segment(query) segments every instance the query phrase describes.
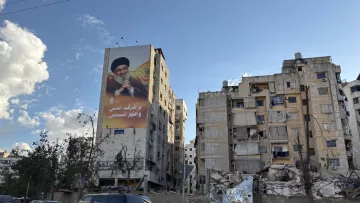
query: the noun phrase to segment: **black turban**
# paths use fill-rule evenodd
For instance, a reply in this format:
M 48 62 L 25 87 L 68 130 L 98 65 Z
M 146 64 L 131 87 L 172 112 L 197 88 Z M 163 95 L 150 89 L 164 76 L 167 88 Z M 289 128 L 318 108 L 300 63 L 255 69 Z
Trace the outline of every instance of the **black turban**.
M 121 57 L 116 59 L 112 62 L 111 67 L 111 71 L 113 72 L 117 67 L 121 65 L 125 65 L 130 66 L 130 63 L 128 58 L 124 57 Z

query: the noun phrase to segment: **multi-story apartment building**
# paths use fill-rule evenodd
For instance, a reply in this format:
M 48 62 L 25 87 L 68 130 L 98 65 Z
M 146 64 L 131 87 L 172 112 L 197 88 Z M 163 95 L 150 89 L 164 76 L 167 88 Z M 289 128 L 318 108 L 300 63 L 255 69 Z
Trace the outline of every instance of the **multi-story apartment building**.
M 196 116 L 197 120 L 197 158 L 198 176 L 200 180 L 204 179 L 207 169 L 217 168 L 226 171 L 242 171 L 246 173 L 253 173 L 270 164 L 301 164 L 301 159 L 306 160 L 306 121 L 309 120 L 310 154 L 310 162 L 313 167 L 328 169 L 338 173 L 345 173 L 349 169 L 348 160 L 351 160 L 351 154 L 345 144 L 349 142 L 349 133 L 347 126 L 348 121 L 346 108 L 343 104 L 345 98 L 341 96 L 340 66 L 333 64 L 330 57 L 302 58 L 300 53 L 295 53 L 295 59 L 284 60 L 281 73 L 272 75 L 244 77 L 238 86 L 230 86 L 224 81 L 222 91 L 216 92 L 205 92 L 199 93 Z M 307 105 L 309 105 L 309 115 L 307 115 Z M 305 95 L 308 88 L 308 101 Z
M 189 144 L 185 144 L 185 164 L 193 167 L 190 173 L 185 182 L 185 193 L 191 194 L 195 192 L 196 190 L 196 165 L 195 161 L 196 155 L 196 149 L 194 145 L 195 144 L 195 140 L 191 140 Z
M 15 157 L 11 155 L 9 155 L 5 150 L 4 152 L 0 152 L 0 184 L 4 182 L 4 178 L 6 174 L 10 174 L 15 172 L 14 171 L 12 168 L 13 165 L 22 158 L 18 157 Z
M 176 188 L 177 191 L 182 191 L 183 182 L 183 178 L 184 174 L 183 175 L 184 167 L 184 147 L 186 135 L 185 131 L 186 129 L 187 111 L 187 107 L 185 101 L 182 99 L 176 99 L 175 122 L 175 139 L 174 150 L 175 168 Z
M 356 168 L 360 168 L 360 73 L 356 80 L 347 83 L 347 82 L 343 83 L 343 91 L 347 99 L 347 107 L 350 115 L 349 118 L 349 122 L 351 134 L 352 145 L 348 145 L 347 148 L 352 152 L 354 165 Z
M 161 49 L 155 49 L 150 45 L 140 46 L 105 49 L 105 55 L 103 73 L 103 77 L 100 100 L 96 140 L 103 152 L 99 162 L 98 185 L 120 185 L 125 184 L 135 186 L 144 176 L 149 188 L 160 188 L 174 189 L 176 181 L 175 176 L 175 161 L 174 157 L 175 149 L 174 143 L 175 139 L 175 94 L 170 85 L 170 71 L 166 64 L 164 55 Z M 117 164 L 116 160 L 126 164 Z

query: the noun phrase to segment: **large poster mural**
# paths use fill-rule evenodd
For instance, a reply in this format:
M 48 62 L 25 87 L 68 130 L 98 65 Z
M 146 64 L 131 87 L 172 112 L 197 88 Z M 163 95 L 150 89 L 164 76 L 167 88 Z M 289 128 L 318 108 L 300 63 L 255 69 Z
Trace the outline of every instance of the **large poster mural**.
M 150 46 L 135 46 L 133 47 L 127 47 L 110 49 L 109 59 L 109 63 L 106 80 L 106 93 L 104 103 L 103 128 L 145 128 L 147 120 L 148 92 L 148 88 L 150 76 Z

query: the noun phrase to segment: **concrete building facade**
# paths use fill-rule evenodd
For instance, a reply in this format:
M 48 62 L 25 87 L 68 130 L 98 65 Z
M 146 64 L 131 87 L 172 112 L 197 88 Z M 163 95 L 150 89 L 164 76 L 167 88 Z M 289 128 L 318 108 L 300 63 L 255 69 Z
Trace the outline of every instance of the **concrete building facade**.
M 0 152 L 0 184 L 4 183 L 4 178 L 6 174 L 16 173 L 13 171 L 12 167 L 18 161 L 22 159 L 20 157 L 16 157 L 9 155 L 5 150 L 4 152 Z
M 352 151 L 353 159 L 354 166 L 357 168 L 360 168 L 360 73 L 356 80 L 347 83 L 343 83 L 343 91 L 347 99 L 347 107 L 349 111 L 349 122 L 351 134 L 352 145 L 347 147 Z
M 195 192 L 196 190 L 196 149 L 194 143 L 195 145 L 195 140 L 191 140 L 189 144 L 185 144 L 185 164 L 189 165 L 193 167 L 190 173 L 185 182 L 185 193 L 191 194 Z
M 185 101 L 182 99 L 176 99 L 175 122 L 175 137 L 174 152 L 175 168 L 176 188 L 177 191 L 182 191 L 182 189 L 184 182 L 183 178 L 184 162 L 185 162 L 184 155 L 184 147 L 186 135 L 185 131 L 186 129 L 187 111 L 187 107 Z
M 321 168 L 331 170 L 337 173 L 346 173 L 349 167 L 348 162 L 352 156 L 345 144 L 349 141 L 348 121 L 346 108 L 343 104 L 345 98 L 341 96 L 340 66 L 333 64 L 330 57 L 302 58 L 300 53 L 295 53 L 295 59 L 289 60 L 284 60 L 281 73 L 272 75 L 243 77 L 241 82 L 236 86 L 229 86 L 227 81 L 224 81 L 222 91 L 216 92 L 205 92 L 199 93 L 196 116 L 197 120 L 197 134 L 196 138 L 198 177 L 203 180 L 205 178 L 207 169 L 217 168 L 226 171 L 241 171 L 245 173 L 253 173 L 270 164 L 301 164 L 301 158 L 305 159 L 306 120 L 309 120 L 310 154 L 310 163 L 315 170 Z M 309 116 L 307 116 L 306 105 L 309 104 Z M 306 100 L 306 90 L 308 86 L 308 100 Z
M 165 58 L 162 49 L 155 49 L 150 44 L 149 49 L 150 53 L 149 66 L 148 96 L 146 126 L 145 128 L 124 128 L 120 129 L 103 127 L 104 105 L 104 99 L 106 84 L 106 72 L 109 65 L 109 56 L 111 49 L 105 49 L 105 55 L 102 86 L 100 99 L 99 114 L 97 126 L 97 134 L 96 141 L 107 140 L 99 144 L 104 153 L 99 161 L 98 185 L 120 185 L 127 184 L 133 186 L 137 185 L 142 178 L 146 177 L 148 188 L 161 188 L 174 189 L 176 183 L 175 172 L 175 158 L 174 160 L 175 147 L 174 143 L 175 139 L 175 103 L 176 97 L 174 92 L 170 85 L 170 71 L 166 64 Z M 134 167 L 130 174 L 124 173 L 118 170 L 113 170 L 114 160 L 116 155 L 120 150 L 124 145 L 126 149 L 127 158 L 130 164 L 136 163 L 137 167 Z M 130 49 L 135 47 L 122 47 L 118 49 Z

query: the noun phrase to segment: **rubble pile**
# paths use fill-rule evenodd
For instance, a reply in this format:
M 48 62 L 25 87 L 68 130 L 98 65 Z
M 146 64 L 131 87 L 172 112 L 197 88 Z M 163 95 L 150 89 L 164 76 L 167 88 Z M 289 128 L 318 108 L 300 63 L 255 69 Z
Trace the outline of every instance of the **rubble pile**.
M 304 183 L 302 177 L 302 172 L 298 169 L 292 166 L 288 165 L 271 165 L 268 170 L 267 176 L 261 179 L 263 188 L 265 194 L 279 195 L 284 196 L 305 196 Z M 347 177 L 340 175 L 334 175 L 328 176 L 321 173 L 310 172 L 311 181 L 312 185 L 312 193 L 315 198 L 332 197 L 340 197 L 355 198 L 360 197 L 360 179 L 351 179 Z

